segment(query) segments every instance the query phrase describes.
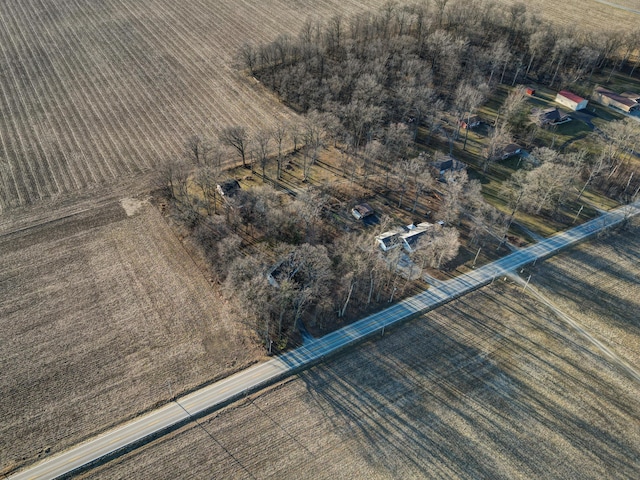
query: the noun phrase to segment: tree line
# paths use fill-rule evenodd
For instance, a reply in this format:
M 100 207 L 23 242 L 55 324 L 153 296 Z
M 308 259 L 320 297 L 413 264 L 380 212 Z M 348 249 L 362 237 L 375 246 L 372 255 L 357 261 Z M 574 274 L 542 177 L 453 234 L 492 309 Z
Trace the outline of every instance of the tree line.
M 280 95 L 287 103 L 302 112 L 315 110 L 332 114 L 341 122 L 343 138 L 357 149 L 374 137 L 381 126 L 402 122 L 414 128 L 423 123 L 434 127 L 441 122 L 443 110 L 467 112 L 482 102 L 485 89 L 503 83 L 514 85 L 528 78 L 551 87 L 572 86 L 580 93 L 580 81 L 590 77 L 596 69 L 635 69 L 640 61 L 639 55 L 632 66 L 628 64 L 639 44 L 640 29 L 631 32 L 605 31 L 584 31 L 547 24 L 528 9 L 525 3 L 518 3 L 505 8 L 503 3 L 490 0 L 435 0 L 411 5 L 388 4 L 378 12 L 367 12 L 348 18 L 337 16 L 325 22 L 308 20 L 297 36 L 285 34 L 270 43 L 259 45 L 244 44 L 240 54 L 242 63 L 249 72 Z

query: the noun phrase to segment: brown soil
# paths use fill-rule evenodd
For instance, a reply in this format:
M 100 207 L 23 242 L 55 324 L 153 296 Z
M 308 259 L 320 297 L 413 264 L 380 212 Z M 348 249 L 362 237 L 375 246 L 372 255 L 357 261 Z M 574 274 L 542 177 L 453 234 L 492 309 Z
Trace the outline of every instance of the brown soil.
M 83 212 L 0 236 L 0 369 L 3 373 L 0 380 L 0 471 L 33 461 L 47 453 L 54 453 L 186 391 L 252 363 L 260 356 L 243 325 L 227 316 L 223 300 L 215 292 L 157 211 L 139 198 L 107 202 Z

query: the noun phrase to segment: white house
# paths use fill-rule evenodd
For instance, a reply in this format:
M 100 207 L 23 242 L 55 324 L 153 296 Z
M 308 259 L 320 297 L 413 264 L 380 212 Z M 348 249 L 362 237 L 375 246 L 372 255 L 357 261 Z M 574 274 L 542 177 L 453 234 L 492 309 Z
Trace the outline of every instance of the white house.
M 381 234 L 376 237 L 376 240 L 379 244 L 381 249 L 385 252 L 398 247 L 402 246 L 409 254 L 415 251 L 418 245 L 418 240 L 424 236 L 429 229 L 433 227 L 433 224 L 427 222 L 423 222 L 416 225 L 411 225 L 404 227 L 404 231 L 388 231 Z M 437 222 L 442 226 L 444 222 Z
M 423 222 L 415 226 L 408 231 L 399 235 L 402 242 L 403 248 L 409 253 L 415 251 L 418 245 L 418 240 L 424 236 L 429 229 L 429 228 L 433 227 L 433 224 L 427 222 Z
M 588 101 L 585 99 L 573 93 L 566 90 L 561 90 L 556 96 L 555 101 L 560 104 L 569 108 L 575 111 L 580 110 L 586 108 Z

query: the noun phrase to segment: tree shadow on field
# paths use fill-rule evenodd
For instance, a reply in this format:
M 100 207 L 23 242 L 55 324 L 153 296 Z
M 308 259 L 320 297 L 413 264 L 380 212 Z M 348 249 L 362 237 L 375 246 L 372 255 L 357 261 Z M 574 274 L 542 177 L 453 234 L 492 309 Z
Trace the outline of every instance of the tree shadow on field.
M 640 433 L 637 400 L 630 394 L 622 392 L 603 373 L 602 360 L 562 335 L 562 329 L 547 328 L 534 309 L 505 295 L 497 301 L 481 291 L 395 330 L 393 334 L 299 375 L 307 386 L 309 402 L 322 411 L 325 419 L 349 446 L 343 450 L 362 457 L 377 474 L 391 478 L 418 476 L 428 478 L 512 478 L 517 474 L 529 478 L 585 478 L 611 471 L 621 477 L 633 478 L 640 456 L 640 447 L 632 439 Z M 491 302 L 507 304 L 507 310 L 490 307 Z M 534 329 L 536 339 L 529 338 Z
M 605 261 L 600 257 L 585 251 L 575 252 L 569 263 L 553 263 L 543 264 L 539 279 L 532 278 L 533 283 L 542 286 L 554 296 L 558 296 L 578 305 L 578 311 L 619 323 L 628 331 L 640 336 L 640 319 L 637 312 L 640 312 L 640 258 L 635 252 L 640 251 L 640 245 L 627 247 L 616 245 L 614 250 L 620 261 Z M 591 274 L 594 270 L 595 265 L 602 278 L 616 279 L 619 289 L 613 289 L 608 283 L 601 287 L 593 282 Z M 629 269 L 628 265 L 636 265 L 636 269 Z

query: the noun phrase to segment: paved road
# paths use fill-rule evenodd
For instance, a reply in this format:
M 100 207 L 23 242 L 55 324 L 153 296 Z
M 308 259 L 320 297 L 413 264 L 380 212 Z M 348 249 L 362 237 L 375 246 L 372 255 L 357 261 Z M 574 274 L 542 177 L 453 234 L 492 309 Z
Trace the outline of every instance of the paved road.
M 211 411 L 315 363 L 330 355 L 367 337 L 381 332 L 384 328 L 416 316 L 489 283 L 495 278 L 532 262 L 552 255 L 561 250 L 629 217 L 640 214 L 640 202 L 616 209 L 580 226 L 556 235 L 525 249 L 519 250 L 497 261 L 466 274 L 446 282 L 321 338 L 308 341 L 301 347 L 185 396 L 160 408 L 39 463 L 11 477 L 13 479 L 54 478 L 143 443 L 151 437 L 160 435 L 198 416 Z
M 595 0 L 596 2 L 610 6 L 627 11 L 627 12 L 634 13 L 640 15 L 640 10 L 633 9 L 616 3 L 603 0 Z

